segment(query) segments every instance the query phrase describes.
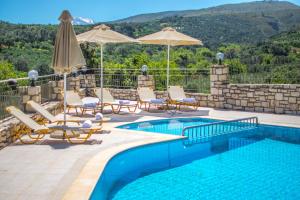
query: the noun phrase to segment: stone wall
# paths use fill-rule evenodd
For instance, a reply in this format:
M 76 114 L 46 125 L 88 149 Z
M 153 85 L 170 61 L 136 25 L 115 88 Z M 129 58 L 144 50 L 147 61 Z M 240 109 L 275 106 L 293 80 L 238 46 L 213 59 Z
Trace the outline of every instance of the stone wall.
M 81 88 L 95 88 L 96 86 L 96 82 L 95 75 L 93 74 L 87 74 L 85 75 L 79 75 L 80 85 Z
M 224 90 L 225 92 L 228 88 L 229 78 L 228 79 L 229 72 L 228 67 L 221 65 L 214 65 L 211 67 L 210 74 L 211 94 L 208 100 L 210 101 L 207 106 L 219 108 L 224 108 L 225 99 L 224 94 Z
M 128 100 L 136 101 L 138 99 L 137 90 L 133 89 L 119 89 L 109 88 L 110 91 L 112 95 L 115 99 Z
M 239 110 L 259 112 L 275 113 L 282 114 L 300 114 L 300 85 L 283 84 L 229 84 L 228 67 L 223 65 L 214 65 L 211 69 L 211 95 L 207 96 L 208 102 L 207 106 L 211 107 L 231 109 L 235 110 Z
M 58 80 L 60 81 L 51 81 L 52 90 L 53 92 L 51 98 L 52 101 L 59 101 L 63 100 L 63 94 L 62 96 L 64 84 L 63 80 Z
M 155 85 L 154 78 L 152 75 L 139 75 L 138 78 L 138 87 L 149 87 L 153 89 L 155 89 Z
M 274 113 L 283 114 L 300 114 L 300 85 L 296 85 L 264 84 L 230 84 L 224 94 L 226 99 L 225 108 L 237 110 L 253 111 L 260 112 Z
M 34 110 L 30 109 L 32 108 L 26 105 L 27 101 L 32 100 L 38 103 L 41 103 L 41 87 L 39 86 L 34 87 L 28 86 L 23 86 L 18 88 L 18 91 L 21 97 L 21 104 L 23 105 L 24 111 L 28 112 L 32 112 Z

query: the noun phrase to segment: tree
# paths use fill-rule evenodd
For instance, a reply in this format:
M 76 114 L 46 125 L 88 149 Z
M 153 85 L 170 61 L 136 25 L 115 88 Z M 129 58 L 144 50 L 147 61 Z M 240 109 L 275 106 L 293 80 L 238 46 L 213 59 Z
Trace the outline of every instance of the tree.
M 16 78 L 17 76 L 17 74 L 15 70 L 14 71 L 14 66 L 10 63 L 6 61 L 2 61 L 4 60 L 0 61 L 0 80 L 3 80 L 11 78 Z
M 39 64 L 35 69 L 38 71 L 39 75 L 48 75 L 53 73 L 53 69 L 48 66 L 50 65 L 43 63 L 41 64 Z
M 20 59 L 16 60 L 16 62 L 14 64 L 16 70 L 19 71 L 28 72 L 29 70 L 28 62 L 23 58 L 21 57 Z

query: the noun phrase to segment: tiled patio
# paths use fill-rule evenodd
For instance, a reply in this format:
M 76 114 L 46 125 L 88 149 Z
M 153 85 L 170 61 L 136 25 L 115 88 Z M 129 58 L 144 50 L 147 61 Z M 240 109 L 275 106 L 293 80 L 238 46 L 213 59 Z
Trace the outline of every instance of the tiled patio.
M 153 140 L 165 140 L 179 137 L 175 136 L 115 129 L 115 126 L 130 122 L 173 117 L 205 117 L 221 119 L 233 119 L 254 116 L 258 117 L 260 123 L 300 127 L 300 116 L 270 114 L 262 113 L 257 113 L 223 110 L 218 110 L 210 108 L 201 108 L 197 111 L 193 112 L 179 112 L 174 115 L 167 113 L 150 113 L 139 110 L 134 114 L 126 113 L 119 115 L 106 115 L 112 118 L 111 122 L 103 124 L 104 134 L 97 134 L 92 136 L 92 141 L 85 144 L 75 145 L 71 145 L 66 142 L 58 140 L 47 140 L 40 144 L 32 145 L 26 145 L 14 144 L 5 148 L 0 151 L 0 199 L 10 200 L 11 199 L 61 199 L 65 192 L 70 186 L 88 161 L 96 154 L 106 150 L 111 147 L 115 147 L 121 144 L 127 144 L 139 142 L 145 142 Z

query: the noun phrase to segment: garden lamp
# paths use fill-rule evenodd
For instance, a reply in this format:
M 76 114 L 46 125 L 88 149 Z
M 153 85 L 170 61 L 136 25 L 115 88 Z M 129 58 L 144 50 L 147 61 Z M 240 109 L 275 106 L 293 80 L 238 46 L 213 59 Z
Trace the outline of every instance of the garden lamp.
M 216 55 L 216 58 L 220 66 L 221 64 L 222 66 L 222 62 L 224 59 L 224 54 L 220 52 L 219 51 Z
M 35 86 L 35 82 L 38 78 L 38 72 L 36 70 L 32 70 L 28 72 L 28 77 L 31 82 L 30 86 L 33 87 Z

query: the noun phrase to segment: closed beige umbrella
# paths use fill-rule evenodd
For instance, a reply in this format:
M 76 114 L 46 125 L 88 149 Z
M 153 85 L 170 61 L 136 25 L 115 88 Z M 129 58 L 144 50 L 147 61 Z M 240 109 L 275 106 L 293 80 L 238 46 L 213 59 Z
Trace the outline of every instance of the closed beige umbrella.
M 93 29 L 78 35 L 77 34 L 77 38 L 78 42 L 82 43 L 87 42 L 99 44 L 101 49 L 101 82 L 101 105 L 103 105 L 103 54 L 103 46 L 108 43 L 137 43 L 138 41 L 125 35 L 119 33 L 110 29 L 111 28 L 103 24 L 101 25 L 95 26 Z
M 59 25 L 57 34 L 56 36 L 54 50 L 52 62 L 52 67 L 56 73 L 60 74 L 64 74 L 64 121 L 66 121 L 66 75 L 77 68 L 84 66 L 86 63 L 79 45 L 77 41 L 75 32 L 71 23 L 72 17 L 69 12 L 70 11 L 64 10 L 59 18 L 60 22 L 61 21 Z
M 163 45 L 167 45 L 168 49 L 167 66 L 167 89 L 169 85 L 169 72 L 170 52 L 170 46 L 192 45 L 203 45 L 201 41 L 197 39 L 193 38 L 189 36 L 176 31 L 176 30 L 170 27 L 167 27 L 158 32 L 138 38 L 139 41 L 144 44 L 152 44 Z

